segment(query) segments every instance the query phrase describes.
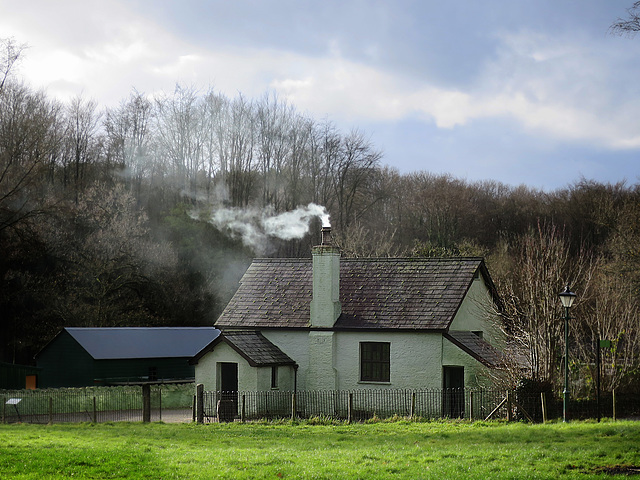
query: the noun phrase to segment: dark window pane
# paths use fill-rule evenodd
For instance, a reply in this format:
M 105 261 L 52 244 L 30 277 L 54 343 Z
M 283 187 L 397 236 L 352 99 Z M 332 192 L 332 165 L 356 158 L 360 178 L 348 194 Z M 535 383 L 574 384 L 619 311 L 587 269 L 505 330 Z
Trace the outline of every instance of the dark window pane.
M 369 381 L 390 382 L 390 343 L 386 342 L 361 342 L 360 347 L 361 371 L 361 381 Z

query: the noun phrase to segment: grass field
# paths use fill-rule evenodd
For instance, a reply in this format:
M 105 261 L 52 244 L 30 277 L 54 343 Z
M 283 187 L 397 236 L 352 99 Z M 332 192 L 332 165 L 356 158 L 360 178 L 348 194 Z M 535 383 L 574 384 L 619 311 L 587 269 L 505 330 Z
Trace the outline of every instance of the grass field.
M 417 423 L 401 421 L 350 425 L 272 424 L 142 424 L 138 423 L 31 425 L 0 425 L 0 478 L 32 479 L 70 478 L 121 479 L 301 478 L 306 479 L 383 478 L 568 479 L 617 478 L 640 467 L 640 422 L 617 422 L 532 425 L 525 424 L 445 422 Z

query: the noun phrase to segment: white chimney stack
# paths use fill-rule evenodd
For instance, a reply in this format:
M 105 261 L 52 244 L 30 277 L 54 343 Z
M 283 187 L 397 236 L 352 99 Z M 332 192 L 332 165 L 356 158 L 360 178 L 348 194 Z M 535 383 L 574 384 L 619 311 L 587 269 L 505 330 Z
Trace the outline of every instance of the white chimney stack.
M 331 244 L 331 227 L 324 226 L 322 230 L 322 240 L 320 245 L 313 247 L 312 252 L 312 259 L 313 295 L 310 308 L 311 312 L 310 324 L 312 328 L 332 328 L 341 312 L 341 306 L 339 298 L 340 288 L 340 250 Z

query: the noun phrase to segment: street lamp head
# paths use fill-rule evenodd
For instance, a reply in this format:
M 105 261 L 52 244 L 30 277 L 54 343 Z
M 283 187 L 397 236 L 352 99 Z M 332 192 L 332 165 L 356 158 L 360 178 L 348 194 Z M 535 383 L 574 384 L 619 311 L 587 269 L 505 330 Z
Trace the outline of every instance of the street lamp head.
M 566 308 L 570 308 L 572 305 L 576 297 L 576 294 L 570 291 L 569 286 L 570 285 L 566 285 L 565 290 L 559 294 L 559 296 L 563 306 Z

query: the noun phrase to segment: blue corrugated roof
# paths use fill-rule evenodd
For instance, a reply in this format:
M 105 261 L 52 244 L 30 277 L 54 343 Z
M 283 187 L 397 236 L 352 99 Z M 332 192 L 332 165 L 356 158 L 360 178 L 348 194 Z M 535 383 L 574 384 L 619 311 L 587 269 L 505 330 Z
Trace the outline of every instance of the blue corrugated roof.
M 141 328 L 129 327 L 127 328 L 64 328 L 95 360 L 116 359 L 190 357 L 192 357 L 217 337 L 221 331 L 212 327 L 151 327 Z

